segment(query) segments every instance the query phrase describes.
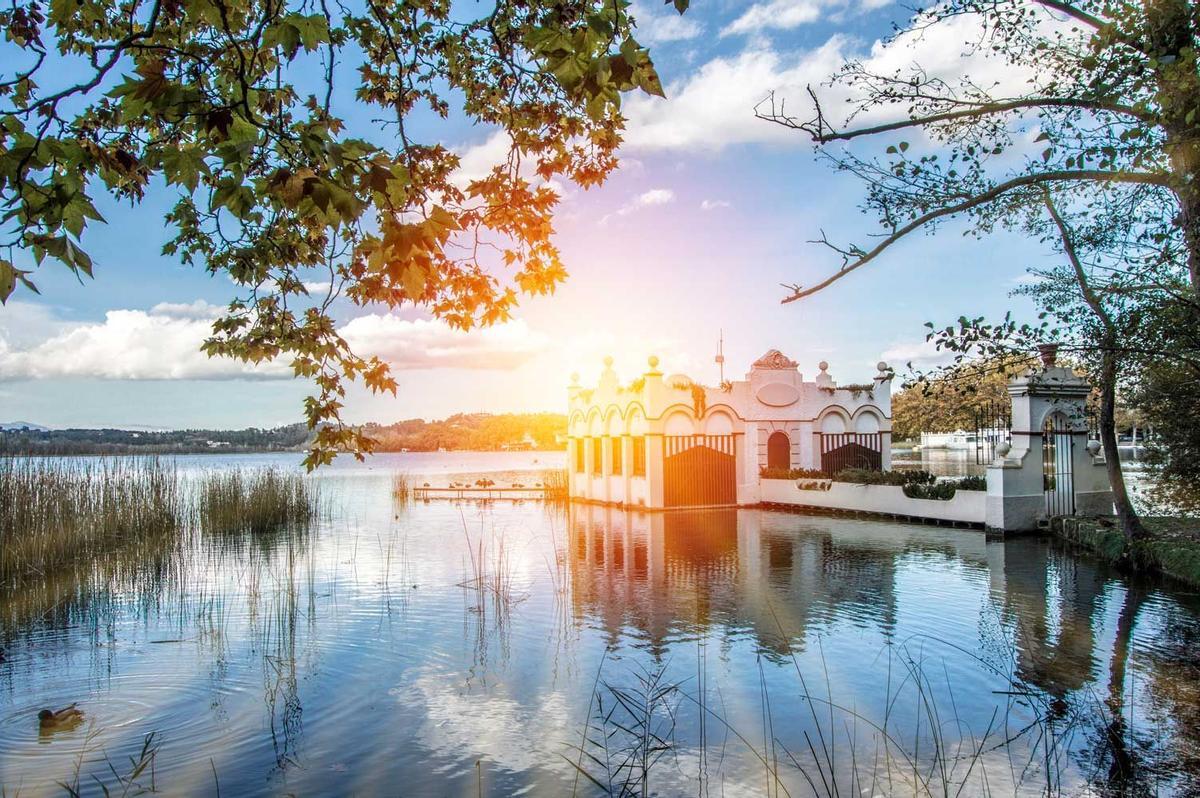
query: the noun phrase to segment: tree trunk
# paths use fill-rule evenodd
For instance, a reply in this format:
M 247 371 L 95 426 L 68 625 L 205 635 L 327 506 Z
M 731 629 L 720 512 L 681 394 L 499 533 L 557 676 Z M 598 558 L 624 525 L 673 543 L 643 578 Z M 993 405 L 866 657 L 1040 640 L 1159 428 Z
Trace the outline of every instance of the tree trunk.
M 1104 350 L 1102 354 L 1100 389 L 1100 433 L 1106 464 L 1106 471 L 1112 491 L 1119 524 L 1127 542 L 1143 537 L 1147 534 L 1130 500 L 1120 462 L 1115 424 L 1115 401 L 1117 377 L 1117 356 L 1115 350 L 1115 341 L 1107 334 L 1104 340 Z
M 1175 220 L 1182 233 L 1186 251 L 1186 262 L 1193 291 L 1200 297 L 1200 116 L 1195 109 L 1200 108 L 1200 76 L 1195 68 L 1194 42 L 1198 33 L 1191 0 L 1145 0 L 1145 39 L 1143 48 L 1146 55 L 1155 59 L 1154 74 L 1162 127 L 1166 134 L 1165 149 L 1174 177 L 1179 210 Z

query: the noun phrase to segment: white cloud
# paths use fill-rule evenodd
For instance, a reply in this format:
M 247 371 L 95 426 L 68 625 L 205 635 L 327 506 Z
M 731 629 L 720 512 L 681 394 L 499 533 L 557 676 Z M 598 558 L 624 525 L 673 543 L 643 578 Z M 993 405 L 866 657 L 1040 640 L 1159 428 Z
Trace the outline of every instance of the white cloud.
M 713 58 L 688 77 L 666 86 L 666 99 L 635 94 L 626 101 L 625 112 L 628 120 L 625 148 L 626 152 L 671 150 L 712 151 L 743 144 L 772 144 L 806 148 L 812 145 L 807 134 L 756 118 L 753 110 L 772 92 L 787 104 L 786 112 L 806 121 L 812 113 L 806 87 L 816 87 L 829 123 L 840 126 L 838 114 L 850 109 L 846 87 L 823 85 L 851 58 L 862 58 L 866 69 L 877 74 L 909 73 L 916 64 L 930 78 L 939 78 L 954 83 L 968 74 L 975 85 L 986 88 L 998 96 L 1016 96 L 1029 91 L 1030 81 L 1039 78 L 1016 68 L 983 46 L 968 54 L 968 42 L 978 42 L 983 27 L 979 16 L 961 15 L 888 42 L 876 40 L 869 48 L 838 33 L 813 50 L 782 50 L 759 38 L 751 39 L 741 53 Z M 856 120 L 857 124 L 881 122 L 896 118 L 905 110 L 899 105 L 877 110 Z M 751 6 L 751 10 L 778 4 L 806 8 L 804 3 L 773 2 Z M 1043 14 L 1046 31 L 1065 25 Z M 794 9 L 791 16 L 780 14 L 776 20 L 795 19 L 800 12 Z
M 732 206 L 730 202 L 725 200 L 712 200 L 706 199 L 701 202 L 700 207 L 702 211 L 708 211 L 725 208 L 731 208 Z
M 155 304 L 148 313 L 151 315 L 182 319 L 214 320 L 222 313 L 223 308 L 198 299 L 190 303 L 172 303 L 166 302 Z
M 189 379 L 279 378 L 289 376 L 291 371 L 281 364 L 251 365 L 228 359 L 210 359 L 199 351 L 200 344 L 211 334 L 211 317 L 196 317 L 207 309 L 196 305 L 168 305 L 150 310 L 110 310 L 102 322 L 75 324 L 30 346 L 15 347 L 8 343 L 7 336 L 0 336 L 0 379 L 37 379 L 69 377 L 140 380 Z
M 753 4 L 740 16 L 721 31 L 721 36 L 754 33 L 767 28 L 791 29 L 820 19 L 823 8 L 830 4 L 821 0 L 770 0 L 770 2 Z
M 753 110 L 773 89 L 784 95 L 803 96 L 804 86 L 824 82 L 845 59 L 848 42 L 843 37 L 835 36 L 817 49 L 783 54 L 769 48 L 752 47 L 734 56 L 716 58 L 704 64 L 691 78 L 667 86 L 667 99 L 636 95 L 626 102 L 626 113 L 629 120 L 625 146 L 632 150 L 658 150 L 675 149 L 716 151 L 730 145 L 772 142 L 808 146 L 806 136 L 756 118 Z
M 198 300 L 194 303 L 161 303 L 148 311 L 123 309 L 107 311 L 103 321 L 83 323 L 60 322 L 43 313 L 42 336 L 34 338 L 20 330 L 21 319 L 37 316 L 23 311 L 0 317 L 0 380 L 72 378 L 131 380 L 172 380 L 283 379 L 293 375 L 285 361 L 253 365 L 226 358 L 209 358 L 200 351 L 201 343 L 211 335 L 211 323 L 221 309 Z M 547 340 L 520 320 L 469 332 L 455 331 L 439 320 L 404 320 L 389 314 L 371 314 L 354 319 L 338 329 L 357 354 L 379 356 L 398 370 L 427 368 L 514 369 L 545 348 Z
M 664 188 L 656 188 L 644 192 L 634 197 L 628 202 L 611 214 L 607 214 L 600 220 L 600 224 L 605 224 L 614 216 L 626 216 L 642 208 L 672 203 L 675 199 L 675 194 L 673 190 Z
M 349 322 L 338 330 L 358 354 L 379 356 L 397 370 L 436 368 L 454 368 L 484 370 L 510 370 L 518 367 L 542 351 L 548 344 L 545 336 L 530 329 L 523 319 L 466 332 L 452 329 L 443 321 L 426 319 L 404 320 L 390 314 L 367 314 Z
M 681 15 L 670 9 L 656 11 L 651 7 L 636 2 L 630 10 L 637 21 L 637 37 L 643 44 L 652 44 L 693 39 L 701 35 L 705 29 L 697 20 L 695 14 Z

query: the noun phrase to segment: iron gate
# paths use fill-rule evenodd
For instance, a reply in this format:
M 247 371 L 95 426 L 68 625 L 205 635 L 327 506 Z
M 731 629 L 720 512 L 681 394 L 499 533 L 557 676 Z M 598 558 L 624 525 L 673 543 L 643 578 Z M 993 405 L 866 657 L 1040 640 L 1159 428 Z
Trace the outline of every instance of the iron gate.
M 874 470 L 882 470 L 882 433 L 821 433 L 821 470 L 830 476 L 846 468 L 860 468 Z
M 1047 418 L 1043 426 L 1042 435 L 1043 470 L 1043 483 L 1046 511 L 1049 517 L 1073 515 L 1075 511 L 1075 496 L 1073 480 L 1073 458 L 1074 436 L 1069 423 L 1061 416 L 1054 414 Z
M 975 431 L 974 444 L 976 465 L 987 465 L 996 458 L 996 447 L 1002 442 L 1011 443 L 1011 407 L 1009 403 L 989 402 L 975 410 Z
M 664 471 L 664 506 L 669 507 L 732 505 L 737 503 L 735 442 L 734 435 L 684 435 L 663 437 Z

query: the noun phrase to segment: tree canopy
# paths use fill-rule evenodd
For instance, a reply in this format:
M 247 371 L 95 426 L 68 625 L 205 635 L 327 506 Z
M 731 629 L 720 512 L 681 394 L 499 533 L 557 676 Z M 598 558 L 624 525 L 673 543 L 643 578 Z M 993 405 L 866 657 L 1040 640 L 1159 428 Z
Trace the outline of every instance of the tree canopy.
M 360 380 L 374 392 L 397 390 L 386 363 L 354 354 L 337 332 L 330 305 L 340 296 L 358 305 L 419 305 L 458 329 L 508 319 L 519 295 L 551 293 L 566 273 L 552 240 L 557 178 L 592 187 L 611 173 L 622 132 L 621 95 L 632 90 L 663 93 L 648 51 L 638 43 L 626 0 L 501 0 L 484 8 L 443 0 L 354 0 L 15 0 L 0 16 L 6 34 L 0 78 L 0 252 L 0 301 L 20 286 L 36 292 L 37 268 L 49 260 L 89 278 L 99 265 L 85 246 L 88 226 L 103 221 L 95 200 L 101 192 L 136 204 L 163 184 L 175 193 L 165 253 L 231 279 L 240 289 L 203 348 L 210 354 L 258 362 L 282 357 L 316 386 L 304 414 L 317 433 L 307 465 L 327 463 L 338 450 L 368 451 L 370 438 L 340 421 L 346 380 Z M 459 157 L 439 139 L 442 120 L 502 131 L 504 145 L 483 174 L 465 174 Z M 329 287 L 313 292 L 314 274 Z M 681 14 L 688 0 L 673 0 Z
M 1080 0 L 1077 4 L 1055 0 L 949 0 L 917 14 L 896 37 L 912 40 L 948 31 L 954 22 L 967 19 L 968 40 L 960 42 L 964 59 L 1003 65 L 1003 76 L 933 74 L 917 63 L 895 72 L 878 72 L 867 61 L 851 61 L 832 80 L 828 92 L 844 95 L 850 110 L 836 119 L 812 88 L 813 115 L 805 120 L 785 113 L 774 101 L 760 109 L 760 116 L 810 136 L 837 167 L 862 178 L 868 187 L 862 210 L 876 218 L 881 234 L 869 245 L 827 243 L 842 258 L 840 269 L 810 285 L 791 285 L 785 303 L 820 291 L 871 262 L 904 237 L 956 218 L 980 235 L 1001 227 L 1026 228 L 1041 237 L 1054 228 L 1045 213 L 1044 192 L 1051 192 L 1068 223 L 1102 214 L 1120 220 L 1122 262 L 1156 276 L 1181 275 L 1195 297 L 1200 295 L 1200 74 L 1197 70 L 1198 5 L 1190 0 Z

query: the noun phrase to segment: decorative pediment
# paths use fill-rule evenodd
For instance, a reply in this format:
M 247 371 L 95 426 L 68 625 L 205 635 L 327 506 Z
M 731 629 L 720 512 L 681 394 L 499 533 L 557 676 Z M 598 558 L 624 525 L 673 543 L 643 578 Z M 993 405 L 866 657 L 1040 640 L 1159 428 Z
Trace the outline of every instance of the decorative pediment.
M 753 363 L 752 368 L 757 369 L 765 369 L 780 370 L 795 369 L 798 365 L 796 361 L 792 361 L 776 349 L 771 349 L 761 357 Z

